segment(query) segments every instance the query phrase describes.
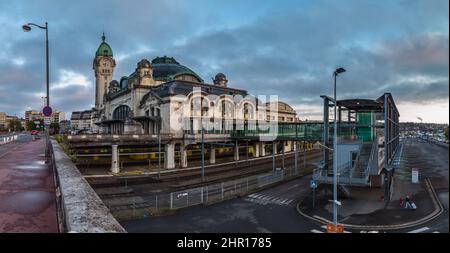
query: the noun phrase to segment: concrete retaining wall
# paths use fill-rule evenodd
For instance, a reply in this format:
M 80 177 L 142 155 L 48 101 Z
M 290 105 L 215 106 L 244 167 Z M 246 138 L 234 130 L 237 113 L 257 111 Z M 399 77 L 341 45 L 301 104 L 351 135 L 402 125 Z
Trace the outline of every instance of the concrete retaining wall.
M 96 193 L 84 178 L 68 156 L 64 152 L 58 143 L 52 138 L 51 142 L 52 148 L 52 155 L 55 178 L 57 185 L 58 208 L 60 228 L 60 232 L 76 232 L 93 233 L 100 232 L 121 233 L 126 232 L 125 230 L 112 215 Z

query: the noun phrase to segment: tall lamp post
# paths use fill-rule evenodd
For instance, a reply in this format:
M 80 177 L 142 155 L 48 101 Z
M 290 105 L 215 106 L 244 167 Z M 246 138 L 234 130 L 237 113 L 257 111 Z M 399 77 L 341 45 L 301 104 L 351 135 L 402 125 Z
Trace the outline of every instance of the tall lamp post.
M 32 31 L 31 30 L 31 26 L 35 26 L 39 28 L 44 29 L 46 32 L 46 99 L 46 104 L 48 107 L 50 103 L 49 102 L 49 55 L 48 36 L 48 24 L 46 21 L 45 26 L 41 26 L 33 23 L 29 23 L 22 26 L 23 30 L 26 32 Z
M 45 22 L 45 26 L 41 26 L 33 23 L 28 23 L 22 26 L 23 32 L 27 32 L 31 31 L 31 26 L 34 26 L 45 30 L 46 38 L 46 106 L 49 107 L 50 96 L 49 95 L 49 57 L 48 28 L 48 24 L 49 23 Z M 49 126 L 45 126 L 46 133 L 47 143 L 45 152 L 46 156 L 49 156 L 49 130 Z
M 336 91 L 336 79 L 337 75 L 346 71 L 344 68 L 339 68 L 334 71 L 333 77 L 334 75 L 334 127 L 333 148 L 333 221 L 334 229 L 338 228 L 337 227 L 337 123 L 336 118 L 337 114 L 336 110 L 337 106 Z

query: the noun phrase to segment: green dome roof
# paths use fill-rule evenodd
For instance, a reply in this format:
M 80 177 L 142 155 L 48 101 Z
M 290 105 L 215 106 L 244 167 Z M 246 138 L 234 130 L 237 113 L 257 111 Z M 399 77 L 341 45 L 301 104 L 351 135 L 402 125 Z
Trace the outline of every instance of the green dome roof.
M 111 48 L 105 41 L 105 37 L 103 33 L 102 39 L 103 41 L 100 45 L 96 52 L 96 57 L 99 56 L 106 56 L 113 57 L 113 53 Z

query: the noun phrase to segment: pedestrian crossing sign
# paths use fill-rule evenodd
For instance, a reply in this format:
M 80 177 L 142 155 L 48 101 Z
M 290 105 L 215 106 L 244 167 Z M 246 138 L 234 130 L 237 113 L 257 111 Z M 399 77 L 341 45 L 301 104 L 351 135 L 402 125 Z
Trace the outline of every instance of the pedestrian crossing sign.
M 313 189 L 317 188 L 317 184 L 315 180 L 311 180 L 310 183 L 310 188 L 314 188 Z

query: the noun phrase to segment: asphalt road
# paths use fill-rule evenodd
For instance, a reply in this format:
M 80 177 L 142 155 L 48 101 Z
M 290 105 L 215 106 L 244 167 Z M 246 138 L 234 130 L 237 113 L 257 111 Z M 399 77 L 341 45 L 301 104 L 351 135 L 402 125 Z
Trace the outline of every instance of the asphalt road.
M 212 233 L 216 232 L 227 233 L 234 233 L 238 232 L 245 233 L 278 232 L 307 232 L 318 226 L 313 224 L 299 215 L 296 210 L 296 206 L 301 197 L 309 193 L 309 184 L 310 176 L 306 176 L 245 197 L 239 198 L 208 206 L 198 206 L 181 210 L 176 215 L 157 217 L 152 217 L 141 220 L 129 221 L 121 223 L 128 232 L 157 232 L 161 233 L 169 232 Z
M 126 221 L 121 223 L 128 232 L 149 232 L 168 233 L 172 232 L 187 233 L 211 233 L 209 232 L 234 233 L 238 232 L 245 233 L 277 232 L 298 233 L 322 233 L 326 230 L 324 226 L 313 222 L 299 215 L 296 210 L 296 206 L 300 199 L 310 193 L 309 185 L 310 175 L 309 175 L 245 197 L 239 198 L 208 206 L 198 206 L 184 209 L 171 216 L 151 217 L 142 220 Z M 448 210 L 448 149 L 429 143 L 424 143 L 413 141 L 404 142 L 408 147 L 405 152 L 415 149 L 420 150 L 417 159 L 427 162 L 428 170 L 420 177 L 445 178 L 447 187 L 438 189 L 437 193 L 445 207 L 445 212 L 437 218 L 422 225 L 406 229 L 385 231 L 389 233 L 448 233 L 449 229 Z M 374 232 L 381 232 L 377 231 L 345 230 L 351 233 Z
M 419 169 L 419 179 L 421 180 L 429 177 L 437 194 L 444 208 L 444 212 L 438 217 L 429 222 L 411 228 L 393 231 L 391 232 L 414 233 L 449 233 L 449 213 L 448 209 L 449 197 L 448 193 L 449 179 L 449 149 L 434 143 L 423 142 L 415 139 L 406 139 L 404 142 L 406 152 L 414 152 L 419 155 L 411 159 L 412 164 L 416 163 Z

